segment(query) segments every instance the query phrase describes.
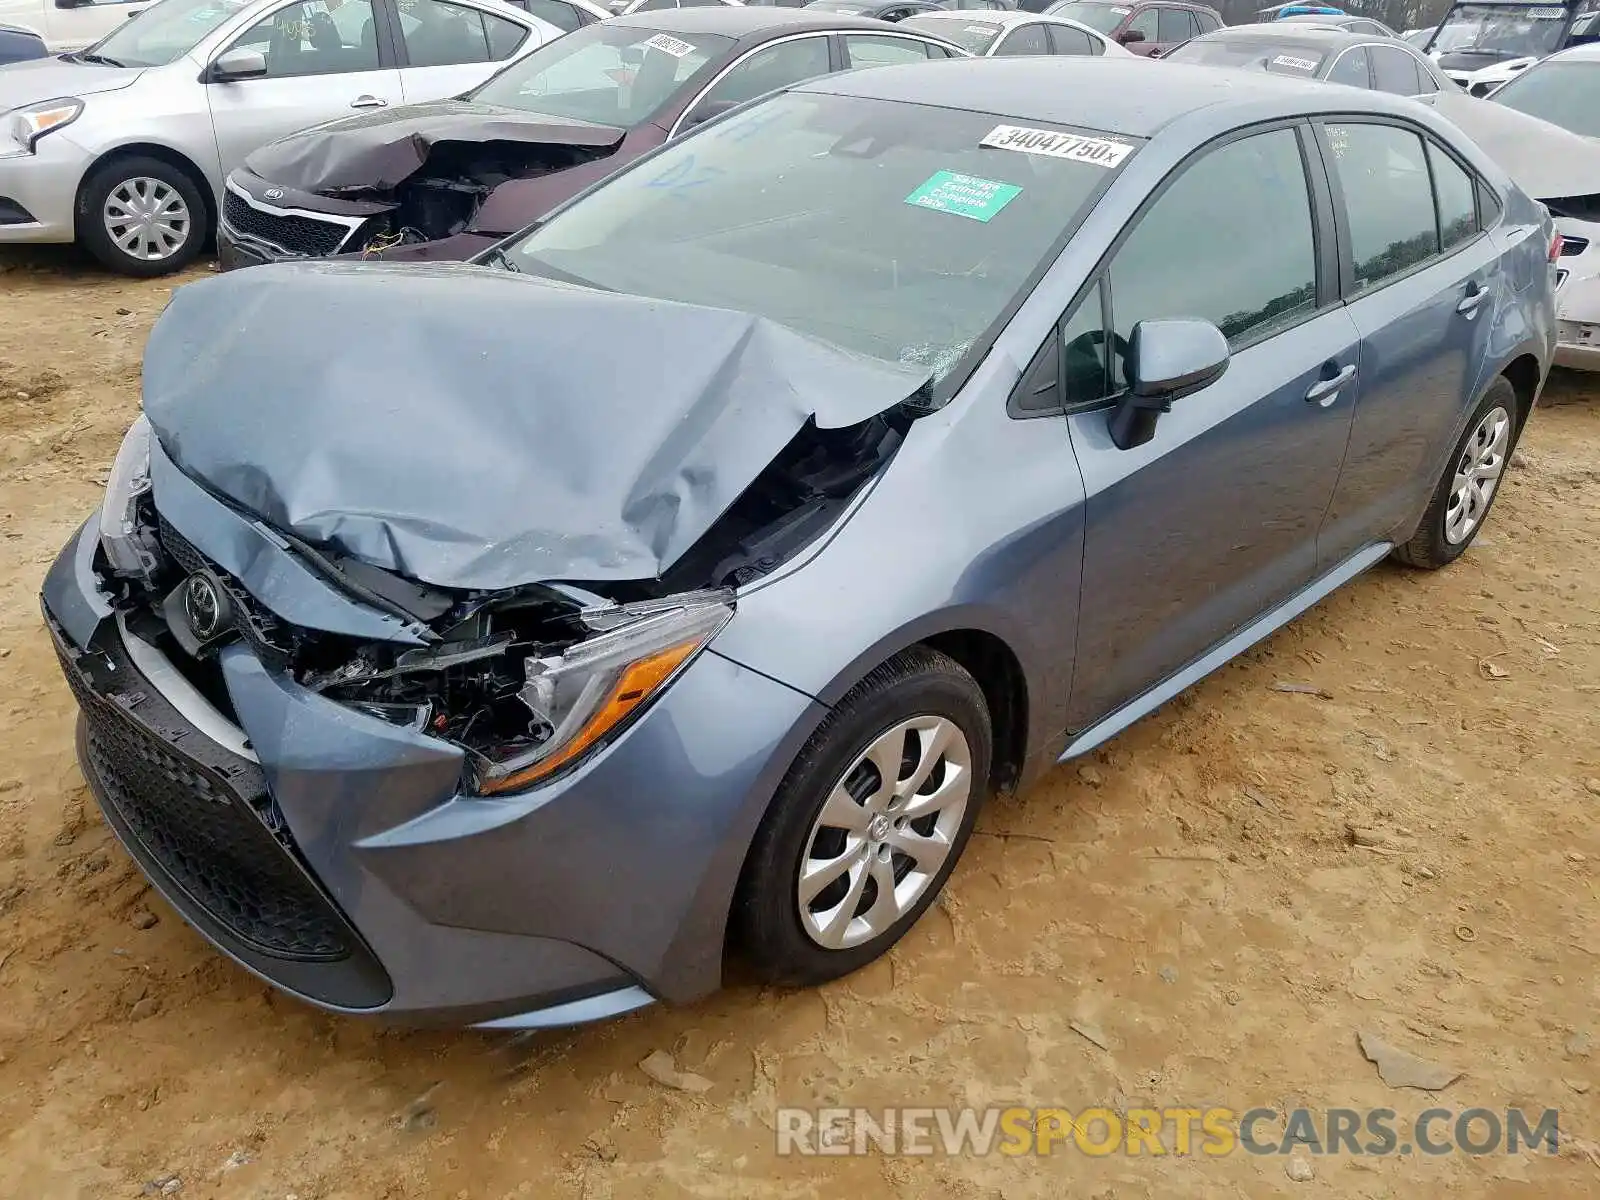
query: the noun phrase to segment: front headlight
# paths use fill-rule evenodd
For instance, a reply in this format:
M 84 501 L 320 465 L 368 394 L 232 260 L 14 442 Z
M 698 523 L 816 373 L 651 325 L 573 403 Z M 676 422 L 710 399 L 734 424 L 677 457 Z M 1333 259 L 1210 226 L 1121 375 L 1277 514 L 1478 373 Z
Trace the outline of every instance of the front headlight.
M 84 110 L 84 102 L 76 98 L 66 97 L 41 102 L 13 109 L 0 118 L 0 130 L 5 133 L 6 143 L 0 143 L 0 153 L 26 154 L 32 152 L 40 138 L 73 122 Z
M 526 681 L 519 695 L 538 723 L 551 732 L 537 746 L 500 761 L 475 756 L 477 790 L 490 795 L 527 787 L 545 778 L 618 731 L 628 719 L 650 703 L 724 627 L 734 612 L 730 600 L 724 593 L 698 593 L 671 598 L 651 606 L 632 606 L 633 612 L 646 611 L 632 620 L 626 607 L 615 614 L 629 622 L 571 646 L 558 655 L 525 659 Z M 592 619 L 592 625 L 604 629 L 605 610 Z
M 141 540 L 137 515 L 137 501 L 150 487 L 151 428 L 147 420 L 142 414 L 129 429 L 115 458 L 108 478 L 107 489 L 100 511 L 99 528 L 101 543 L 113 571 L 120 575 L 149 578 L 156 566 L 156 555 Z

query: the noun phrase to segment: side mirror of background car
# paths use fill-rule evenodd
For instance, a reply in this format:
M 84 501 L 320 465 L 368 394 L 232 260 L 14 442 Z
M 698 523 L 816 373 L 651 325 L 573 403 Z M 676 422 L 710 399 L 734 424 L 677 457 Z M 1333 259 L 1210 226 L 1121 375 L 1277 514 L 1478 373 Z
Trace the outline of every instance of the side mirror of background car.
M 1159 414 L 1169 411 L 1172 402 L 1212 385 L 1226 372 L 1230 356 L 1226 338 L 1214 324 L 1199 319 L 1169 319 L 1138 322 L 1131 333 L 1126 356 L 1126 372 L 1131 386 L 1110 416 L 1109 431 L 1114 444 L 1125 451 L 1152 439 Z
M 1116 39 L 1121 45 L 1128 45 L 1138 43 L 1142 43 L 1146 41 L 1146 36 L 1142 31 L 1133 29 L 1123 31 Z
M 267 72 L 266 58 L 260 51 L 241 47 L 229 50 L 213 61 L 209 78 L 215 82 L 228 82 L 264 76 Z
M 722 101 L 712 101 L 700 104 L 690 113 L 684 124 L 686 128 L 691 128 L 717 117 L 737 106 L 737 101 L 726 100 Z

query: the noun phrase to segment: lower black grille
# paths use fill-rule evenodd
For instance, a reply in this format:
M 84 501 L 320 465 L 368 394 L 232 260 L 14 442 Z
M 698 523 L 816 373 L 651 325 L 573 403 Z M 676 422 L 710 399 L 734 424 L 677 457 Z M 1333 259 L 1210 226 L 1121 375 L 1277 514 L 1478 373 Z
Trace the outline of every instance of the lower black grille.
M 353 946 L 344 921 L 291 857 L 282 821 L 259 766 L 203 739 L 154 691 L 100 692 L 80 665 L 58 644 L 62 666 L 83 711 L 85 763 L 103 797 L 172 882 L 232 936 L 262 954 L 303 961 L 332 961 L 349 957 Z M 139 677 L 118 646 L 98 652 L 121 683 L 137 685 Z
M 349 231 L 345 225 L 297 215 L 279 215 L 263 211 L 252 206 L 231 190 L 226 190 L 224 196 L 224 218 L 230 226 L 242 233 L 265 241 L 293 254 L 319 257 L 334 254 L 347 238 Z

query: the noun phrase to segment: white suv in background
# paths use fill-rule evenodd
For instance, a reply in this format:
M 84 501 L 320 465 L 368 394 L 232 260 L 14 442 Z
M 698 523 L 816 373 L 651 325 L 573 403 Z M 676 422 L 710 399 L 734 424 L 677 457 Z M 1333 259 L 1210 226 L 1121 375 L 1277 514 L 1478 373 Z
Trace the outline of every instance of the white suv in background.
M 20 27 L 38 34 L 52 53 L 81 49 L 106 36 L 125 20 L 147 7 L 152 0 L 0 0 L 0 24 Z

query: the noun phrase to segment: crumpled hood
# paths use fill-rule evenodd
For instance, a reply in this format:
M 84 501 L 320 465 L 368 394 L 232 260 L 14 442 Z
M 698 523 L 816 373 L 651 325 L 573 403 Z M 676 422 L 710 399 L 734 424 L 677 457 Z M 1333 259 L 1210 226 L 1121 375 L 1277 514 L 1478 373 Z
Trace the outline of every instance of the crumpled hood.
M 398 184 L 422 167 L 432 146 L 440 142 L 557 144 L 612 149 L 625 137 L 622 129 L 467 101 L 449 100 L 359 115 L 308 129 L 264 146 L 246 157 L 245 168 L 273 184 L 308 192 L 329 192 L 354 188 L 388 189 Z
M 1439 92 L 1421 99 L 1459 127 L 1505 170 L 1524 191 L 1537 200 L 1600 194 L 1600 143 L 1493 101 L 1473 98 L 1463 93 Z
M 139 78 L 146 68 L 115 68 L 67 61 L 60 57 L 48 57 L 9 64 L 0 70 L 0 114 L 21 106 L 68 96 L 84 97 L 125 88 Z
M 857 424 L 915 395 L 929 381 L 927 371 L 852 355 L 757 316 L 573 287 L 487 267 L 324 263 L 275 264 L 222 275 L 180 288 L 151 333 L 144 360 L 144 409 L 157 436 L 179 468 L 221 497 L 304 539 L 439 587 L 496 589 L 538 581 L 599 581 L 656 578 L 693 544 L 810 419 L 825 428 Z

